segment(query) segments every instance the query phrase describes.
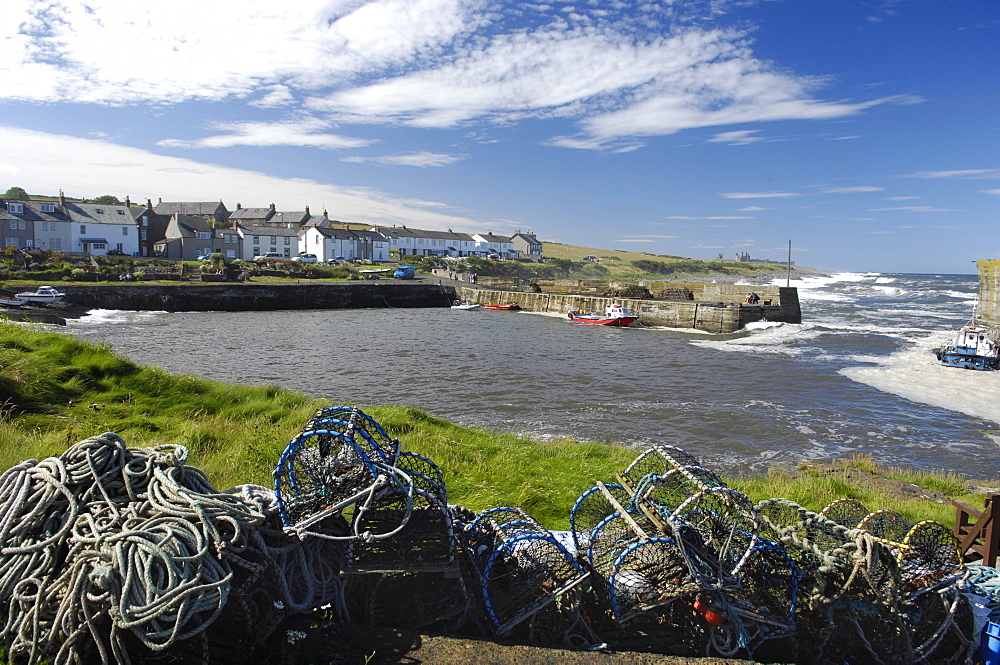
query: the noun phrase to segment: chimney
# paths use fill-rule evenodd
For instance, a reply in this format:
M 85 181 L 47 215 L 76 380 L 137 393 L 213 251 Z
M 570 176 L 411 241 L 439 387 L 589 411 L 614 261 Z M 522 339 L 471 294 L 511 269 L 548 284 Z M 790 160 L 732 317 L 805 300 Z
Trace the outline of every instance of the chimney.
M 323 215 L 323 219 L 327 220 L 329 219 L 328 215 L 328 211 L 325 209 L 324 208 Z
M 61 207 L 65 207 L 65 198 L 64 193 L 62 189 L 60 189 L 59 192 L 59 199 L 60 205 Z
M 242 207 L 240 202 L 237 202 L 236 206 L 236 210 L 241 210 Z
M 162 197 L 159 197 L 158 202 L 161 203 L 162 203 Z
M 127 194 L 125 201 L 126 208 L 127 207 L 131 207 L 130 197 Z
M 153 208 L 150 198 L 147 198 L 147 209 L 148 207 L 151 211 Z
M 310 210 L 308 205 L 306 206 L 305 207 L 305 212 L 306 216 L 309 216 L 310 214 Z
M 274 202 L 270 204 L 270 209 L 272 212 L 276 210 Z

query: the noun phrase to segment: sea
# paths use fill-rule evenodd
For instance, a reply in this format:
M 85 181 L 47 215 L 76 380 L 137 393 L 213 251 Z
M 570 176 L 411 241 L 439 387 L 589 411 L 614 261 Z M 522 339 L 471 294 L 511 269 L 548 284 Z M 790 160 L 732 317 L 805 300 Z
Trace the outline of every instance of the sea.
M 172 372 L 243 384 L 273 384 L 320 397 L 332 404 L 414 406 L 457 424 L 515 433 L 543 443 L 554 440 L 595 441 L 643 449 L 657 441 L 681 447 L 721 474 L 760 474 L 774 464 L 868 455 L 881 464 L 960 473 L 986 485 L 1000 478 L 997 460 L 1000 437 L 1000 373 L 941 367 L 932 353 L 974 314 L 979 279 L 974 275 L 843 273 L 791 281 L 801 300 L 802 324 L 758 322 L 735 334 L 721 335 L 638 325 L 625 329 L 572 325 L 562 316 L 524 312 L 462 311 L 445 308 L 173 313 L 96 310 L 68 325 L 67 333 L 105 344 L 133 360 Z

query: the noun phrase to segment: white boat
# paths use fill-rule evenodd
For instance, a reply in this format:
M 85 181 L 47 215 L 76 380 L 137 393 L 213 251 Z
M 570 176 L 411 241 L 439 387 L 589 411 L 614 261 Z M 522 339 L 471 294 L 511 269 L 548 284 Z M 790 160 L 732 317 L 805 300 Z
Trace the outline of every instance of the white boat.
M 617 327 L 626 327 L 637 320 L 639 317 L 630 312 L 627 308 L 617 303 L 614 303 L 607 306 L 604 316 L 593 314 L 581 313 L 571 310 L 567 315 L 570 321 L 576 324 L 589 325 L 595 325 Z
M 940 364 L 944 366 L 978 370 L 995 370 L 1000 369 L 1000 350 L 991 330 L 978 324 L 975 318 L 962 327 L 951 342 L 935 351 Z
M 19 307 L 28 303 L 11 292 L 0 291 L 0 306 L 11 307 Z
M 463 310 L 474 310 L 479 309 L 482 305 L 475 303 L 463 302 L 456 299 L 451 306 L 452 309 Z
M 55 288 L 51 286 L 39 286 L 35 292 L 23 292 L 16 294 L 16 298 L 24 301 L 28 303 L 41 304 L 48 304 L 60 302 L 65 297 L 64 293 L 60 292 Z

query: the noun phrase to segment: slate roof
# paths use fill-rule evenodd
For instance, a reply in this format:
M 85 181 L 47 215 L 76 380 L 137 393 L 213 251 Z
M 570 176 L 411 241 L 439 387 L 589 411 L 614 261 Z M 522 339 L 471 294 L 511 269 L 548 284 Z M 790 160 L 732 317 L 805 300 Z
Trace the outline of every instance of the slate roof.
M 237 228 L 245 235 L 276 236 L 282 236 L 297 237 L 299 232 L 298 228 L 289 228 L 286 226 L 272 226 L 248 225 L 240 223 Z
M 8 200 L 6 204 L 15 203 L 20 203 L 23 207 L 23 213 L 9 213 L 15 218 L 33 222 L 42 221 L 50 221 L 67 222 L 72 220 L 56 201 L 22 201 Z M 43 204 L 54 205 L 54 211 L 50 212 L 44 212 L 40 209 Z
M 89 224 L 96 223 L 122 225 L 133 225 L 135 221 L 128 208 L 123 204 L 95 204 L 67 202 L 64 207 L 71 221 Z
M 407 237 L 414 238 L 437 239 L 453 241 L 465 241 L 474 242 L 474 238 L 468 234 L 449 231 L 439 231 L 433 230 L 413 229 L 405 227 L 386 227 L 378 226 L 378 232 L 387 237 L 402 238 Z
M 229 212 L 221 201 L 217 202 L 161 202 L 155 206 L 154 210 L 157 214 L 169 216 L 176 214 L 187 215 L 215 216 L 220 213 L 227 217 L 229 216 Z

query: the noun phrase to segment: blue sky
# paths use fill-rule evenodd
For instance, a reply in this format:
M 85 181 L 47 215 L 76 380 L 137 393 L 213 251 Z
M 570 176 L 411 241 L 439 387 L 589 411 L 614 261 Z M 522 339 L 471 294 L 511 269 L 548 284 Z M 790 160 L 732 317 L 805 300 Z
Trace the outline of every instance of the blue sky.
M 0 187 L 84 197 L 112 194 L 134 200 L 222 200 L 227 206 L 328 210 L 333 219 L 469 232 L 531 230 L 545 241 L 709 259 L 747 251 L 752 257 L 784 261 L 791 240 L 795 262 L 830 270 L 975 273 L 974 260 L 1000 256 L 1000 2 L 917 0 L 732 0 L 504 3 L 487 0 L 317 0 L 273 1 L 5 0 L 0 33 Z

